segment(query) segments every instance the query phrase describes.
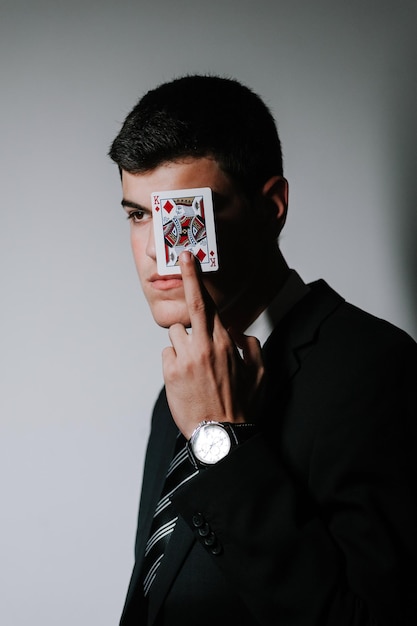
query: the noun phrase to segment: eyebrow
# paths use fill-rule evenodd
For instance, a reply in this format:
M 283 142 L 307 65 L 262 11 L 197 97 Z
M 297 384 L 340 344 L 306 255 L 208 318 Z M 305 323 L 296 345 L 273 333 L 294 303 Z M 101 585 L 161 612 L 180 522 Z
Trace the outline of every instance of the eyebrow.
M 143 206 L 135 202 L 125 199 L 124 198 L 121 202 L 122 207 L 125 208 L 130 208 L 143 211 L 149 211 L 149 208 Z

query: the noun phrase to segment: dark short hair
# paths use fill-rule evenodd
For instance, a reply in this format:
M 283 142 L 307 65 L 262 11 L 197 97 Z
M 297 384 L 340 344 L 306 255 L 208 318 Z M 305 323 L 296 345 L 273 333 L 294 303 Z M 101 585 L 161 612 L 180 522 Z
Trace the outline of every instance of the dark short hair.
M 145 94 L 128 115 L 109 152 L 111 159 L 117 163 L 120 169 L 133 173 L 141 173 L 151 170 L 164 163 L 191 156 L 196 157 L 211 156 L 217 161 L 222 170 L 233 178 L 247 194 L 253 194 L 273 175 L 283 175 L 281 146 L 274 118 L 263 100 L 250 89 L 233 79 L 210 75 L 188 75 L 161 85 Z

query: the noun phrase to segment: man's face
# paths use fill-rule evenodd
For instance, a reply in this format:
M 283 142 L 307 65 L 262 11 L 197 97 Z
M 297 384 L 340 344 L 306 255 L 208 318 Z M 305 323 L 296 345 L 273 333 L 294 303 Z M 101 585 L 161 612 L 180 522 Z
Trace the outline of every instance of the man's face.
M 255 231 L 256 221 L 245 198 L 228 176 L 222 171 L 214 159 L 206 157 L 164 163 L 153 170 L 137 175 L 122 171 L 123 205 L 131 220 L 131 243 L 135 262 L 142 288 L 156 322 L 164 328 L 178 322 L 189 327 L 189 317 L 185 300 L 181 276 L 158 276 L 157 269 L 151 203 L 151 193 L 156 191 L 202 187 L 212 188 L 220 269 L 216 272 L 203 274 L 203 282 L 221 315 L 229 317 L 228 312 L 235 307 L 252 307 L 250 286 L 262 269 L 262 256 L 265 252 L 266 239 L 261 232 Z M 273 242 L 269 234 L 268 246 Z

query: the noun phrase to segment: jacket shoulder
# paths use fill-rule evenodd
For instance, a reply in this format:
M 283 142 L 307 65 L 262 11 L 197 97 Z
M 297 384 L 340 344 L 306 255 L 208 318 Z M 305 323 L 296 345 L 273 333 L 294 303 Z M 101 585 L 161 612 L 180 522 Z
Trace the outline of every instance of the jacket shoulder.
M 322 336 L 336 342 L 371 350 L 375 352 L 391 348 L 395 348 L 417 355 L 417 344 L 408 333 L 384 319 L 374 315 L 345 300 L 324 281 L 320 280 L 309 285 L 314 296 L 312 305 L 320 308 L 320 303 L 325 299 L 332 301 L 336 304 L 328 315 L 323 318 L 319 331 Z

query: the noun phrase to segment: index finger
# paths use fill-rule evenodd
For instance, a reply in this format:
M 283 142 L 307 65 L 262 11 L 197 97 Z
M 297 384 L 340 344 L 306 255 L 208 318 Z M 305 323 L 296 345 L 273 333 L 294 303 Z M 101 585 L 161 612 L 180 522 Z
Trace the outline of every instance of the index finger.
M 215 311 L 214 304 L 205 289 L 198 272 L 194 256 L 189 251 L 185 251 L 180 254 L 179 259 L 183 283 L 185 297 L 193 333 L 202 334 L 207 334 L 212 332 Z

